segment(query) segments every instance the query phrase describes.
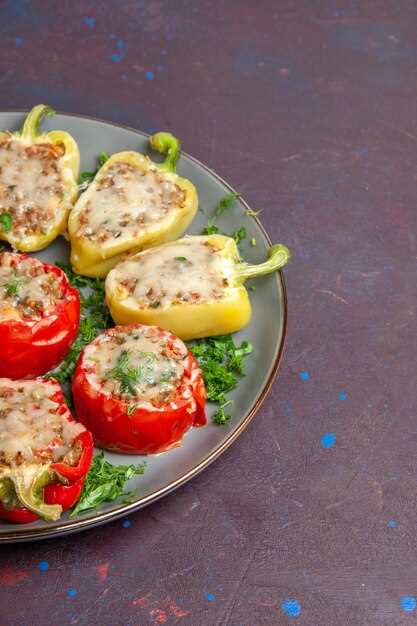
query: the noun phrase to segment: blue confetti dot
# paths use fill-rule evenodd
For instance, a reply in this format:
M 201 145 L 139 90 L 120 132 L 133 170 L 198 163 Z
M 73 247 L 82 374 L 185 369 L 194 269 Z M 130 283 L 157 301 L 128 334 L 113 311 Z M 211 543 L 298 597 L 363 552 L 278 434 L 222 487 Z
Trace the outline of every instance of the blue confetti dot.
M 73 598 L 76 597 L 78 592 L 77 591 L 75 588 L 69 588 L 67 591 L 67 595 L 69 598 Z
M 417 603 L 416 598 L 413 596 L 402 596 L 400 600 L 400 605 L 403 611 L 410 613 L 414 611 L 416 609 Z
M 390 528 L 395 528 L 397 524 L 395 520 L 390 520 L 387 522 L 387 526 Z
M 111 55 L 111 60 L 114 62 L 120 62 L 122 58 L 123 57 L 119 54 L 115 53 Z
M 343 391 L 342 390 L 339 394 L 339 400 L 343 401 L 346 400 L 347 396 L 345 392 Z
M 205 596 L 208 602 L 209 600 L 210 602 L 215 600 L 215 596 L 214 594 L 209 592 L 205 592 Z
M 38 563 L 38 568 L 41 572 L 45 572 L 48 571 L 49 567 L 49 563 L 46 561 L 42 561 Z
M 86 25 L 91 29 L 94 28 L 95 22 L 95 18 L 91 16 L 87 16 L 89 17 L 86 17 L 84 21 L 85 21 Z
M 147 80 L 153 80 L 154 78 L 154 72 L 150 70 L 148 70 L 145 72 L 145 76 Z
M 23 44 L 24 40 L 22 37 L 17 37 L 16 36 L 15 41 L 16 46 L 21 46 Z
M 309 378 L 309 373 L 306 371 L 302 371 L 299 375 L 300 379 L 303 381 L 307 381 Z
M 333 447 L 336 442 L 336 434 L 332 432 L 326 432 L 321 438 L 321 444 L 323 448 L 328 449 Z
M 281 608 L 284 613 L 289 617 L 298 617 L 301 613 L 301 606 L 299 602 L 295 599 L 290 598 L 285 600 L 281 603 Z
M 131 521 L 127 519 L 122 522 L 122 524 L 123 528 L 127 528 L 126 529 L 131 527 Z
M 125 46 L 125 42 L 121 39 L 119 39 L 116 44 L 117 48 L 119 49 L 123 49 Z

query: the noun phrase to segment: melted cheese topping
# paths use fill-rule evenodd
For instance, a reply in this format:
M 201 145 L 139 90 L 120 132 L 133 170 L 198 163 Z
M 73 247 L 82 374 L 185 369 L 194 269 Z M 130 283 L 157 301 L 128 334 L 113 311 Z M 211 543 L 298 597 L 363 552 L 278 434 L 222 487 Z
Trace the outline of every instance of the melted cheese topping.
M 39 380 L 23 381 L 13 381 L 8 379 L 0 378 L 0 465 L 16 466 L 24 462 L 39 463 L 56 462 L 64 460 L 70 464 L 76 464 L 80 452 L 74 450 L 73 441 L 76 436 L 85 430 L 84 426 L 74 421 L 68 421 L 69 412 L 62 413 L 62 406 L 52 399 L 60 389 L 58 384 L 43 382 Z
M 115 395 L 121 397 L 133 407 L 167 404 L 171 401 L 183 377 L 185 360 L 189 354 L 181 339 L 172 340 L 160 335 L 160 331 L 155 326 L 144 327 L 134 329 L 117 328 L 102 335 L 85 349 L 83 365 L 88 372 L 87 377 L 93 387 L 98 388 L 107 395 Z
M 99 180 L 95 186 L 93 193 L 80 214 L 79 220 L 80 226 L 75 236 L 87 238 L 92 241 L 101 242 L 112 241 L 122 236 L 136 238 L 148 227 L 162 220 L 171 212 L 176 211 L 184 206 L 185 192 L 175 183 L 176 175 L 161 171 L 148 160 L 147 167 L 134 166 L 121 162 L 116 162 L 109 167 L 105 176 Z
M 108 283 L 111 288 L 116 288 L 121 299 L 129 298 L 140 308 L 154 308 L 183 303 L 200 303 L 218 300 L 224 296 L 224 291 L 232 284 L 233 262 L 229 259 L 205 237 L 191 237 L 142 252 L 134 259 L 120 263 L 109 275 Z
M 0 321 L 9 319 L 24 320 L 29 318 L 38 319 L 51 313 L 56 306 L 57 302 L 62 296 L 62 288 L 54 273 L 45 271 L 45 266 L 35 258 L 21 256 L 17 254 L 6 252 L 0 255 Z
M 0 145 L 0 214 L 6 212 L 12 216 L 12 232 L 20 238 L 30 235 L 39 235 L 46 234 L 51 228 L 64 192 L 64 186 L 59 167 L 59 160 L 63 153 L 63 149 L 50 143 L 43 143 L 28 145 L 19 140 L 10 138 Z

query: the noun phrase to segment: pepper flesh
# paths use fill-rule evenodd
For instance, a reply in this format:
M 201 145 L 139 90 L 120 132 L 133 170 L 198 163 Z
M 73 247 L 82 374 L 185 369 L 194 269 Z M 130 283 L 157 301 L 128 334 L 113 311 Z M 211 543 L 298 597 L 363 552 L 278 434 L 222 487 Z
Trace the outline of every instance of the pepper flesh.
M 191 426 L 202 426 L 206 423 L 205 408 L 206 394 L 201 370 L 194 356 L 188 351 L 186 356 L 183 377 L 172 398 L 169 402 L 153 406 L 149 403 L 145 406 L 139 406 L 132 411 L 128 409 L 135 400 L 127 401 L 125 397 L 109 393 L 91 381 L 92 370 L 87 361 L 86 353 L 87 347 L 81 355 L 77 364 L 72 385 L 74 403 L 78 419 L 93 433 L 96 446 L 118 452 L 129 454 L 149 454 L 163 452 L 181 444 L 182 437 Z M 121 333 L 131 333 L 138 331 L 153 332 L 172 348 L 179 340 L 170 333 L 161 329 L 144 327 L 140 325 L 130 325 L 122 329 L 118 326 L 108 330 L 93 341 L 90 346 L 101 342 Z
M 71 245 L 71 263 L 75 272 L 88 276 L 103 278 L 122 259 L 141 250 L 178 238 L 186 229 L 194 217 L 198 206 L 198 196 L 194 185 L 188 180 L 176 174 L 176 164 L 180 154 L 180 142 L 168 132 L 160 132 L 150 137 L 150 147 L 166 156 L 165 161 L 161 163 L 155 163 L 146 156 L 135 151 L 126 151 L 113 154 L 101 167 L 89 187 L 80 197 L 70 215 L 68 229 Z M 93 205 L 95 196 L 113 167 L 127 165 L 136 172 L 150 172 L 157 171 L 162 179 L 175 184 L 184 194 L 184 201 L 168 214 L 150 223 L 141 225 L 135 233 L 123 233 L 123 228 L 131 225 L 128 217 L 117 238 L 112 236 L 105 240 L 93 241 L 91 237 L 82 233 L 83 224 L 88 224 L 88 212 Z M 126 210 L 129 214 L 129 205 Z
M 59 268 L 51 264 L 41 262 L 24 254 L 3 253 L 15 258 L 18 265 L 21 260 L 30 259 L 34 266 L 42 266 L 45 272 L 54 275 L 62 291 L 61 295 L 52 311 L 38 318 L 12 319 L 0 319 L 0 344 L 1 348 L 0 371 L 0 377 L 6 377 L 16 379 L 38 376 L 44 374 L 57 365 L 66 355 L 77 334 L 80 320 L 80 298 L 78 290 L 70 285 L 65 273 Z
M 84 430 L 75 437 L 71 446 L 79 448 L 79 456 L 75 466 L 65 462 L 39 463 L 24 462 L 17 465 L 9 466 L 0 464 L 0 519 L 10 522 L 22 524 L 32 522 L 41 518 L 50 521 L 56 521 L 61 516 L 62 512 L 72 507 L 79 500 L 85 479 L 91 465 L 93 453 L 93 439 L 90 432 Z M 74 421 L 65 401 L 63 393 L 57 382 L 49 379 L 38 378 L 33 381 L 51 387 L 51 399 L 59 405 L 59 413 L 69 421 Z
M 11 132 L 5 131 L 0 131 L 0 146 L 7 141 L 19 142 L 26 150 L 31 147 L 40 148 L 50 145 L 58 149 L 61 154 L 58 160 L 59 166 L 59 172 L 62 182 L 62 189 L 58 204 L 54 209 L 54 216 L 49 222 L 45 232 L 21 235 L 13 225 L 13 220 L 10 227 L 5 229 L 4 224 L 0 227 L 0 239 L 9 242 L 15 249 L 25 252 L 30 252 L 43 249 L 66 230 L 69 212 L 78 195 L 78 181 L 80 157 L 77 144 L 71 135 L 65 131 L 55 130 L 45 133 L 40 133 L 40 125 L 44 118 L 54 115 L 55 111 L 46 105 L 37 105 L 28 114 L 20 131 Z M 2 206 L 0 194 L 0 215 L 9 213 L 6 205 Z M 35 179 L 29 194 L 34 197 L 37 189 Z M 15 191 L 19 189 L 18 185 L 15 185 Z
M 190 236 L 140 253 L 116 266 L 107 276 L 105 285 L 107 305 L 116 324 L 140 323 L 144 324 L 157 325 L 170 331 L 182 339 L 187 340 L 208 336 L 228 334 L 239 330 L 249 323 L 251 316 L 251 304 L 244 283 L 247 279 L 270 273 L 283 267 L 291 257 L 289 250 L 280 243 L 270 247 L 268 260 L 258 265 L 252 265 L 242 262 L 236 243 L 232 238 L 220 235 Z M 216 297 L 191 299 L 184 301 L 175 298 L 175 302 L 145 304 L 140 302 L 129 291 L 128 277 L 132 275 L 137 285 L 145 282 L 148 277 L 144 268 L 145 261 L 153 254 L 156 262 L 161 255 L 173 262 L 189 259 L 185 256 L 178 256 L 178 249 L 183 254 L 187 246 L 207 246 L 220 256 L 218 262 L 221 267 L 224 260 L 224 273 L 219 274 Z M 167 290 L 173 279 L 168 276 L 164 278 L 163 269 L 158 269 L 158 284 L 162 291 Z M 187 272 L 186 267 L 180 281 L 186 285 Z M 200 267 L 201 274 L 202 278 L 206 268 Z

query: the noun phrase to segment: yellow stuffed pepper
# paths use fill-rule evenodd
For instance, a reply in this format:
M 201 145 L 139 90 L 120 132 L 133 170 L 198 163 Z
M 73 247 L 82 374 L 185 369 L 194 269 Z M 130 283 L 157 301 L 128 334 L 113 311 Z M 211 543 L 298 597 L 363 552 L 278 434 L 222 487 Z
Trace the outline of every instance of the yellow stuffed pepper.
M 289 250 L 279 243 L 270 248 L 268 260 L 258 265 L 251 265 L 242 261 L 235 240 L 222 234 L 205 236 L 191 236 L 144 251 L 121 263 L 108 274 L 105 285 L 106 300 L 113 318 L 117 324 L 139 323 L 159 326 L 186 340 L 215 335 L 222 335 L 239 330 L 249 322 L 251 315 L 251 305 L 244 283 L 247 279 L 270 273 L 284 266 L 291 257 Z
M 40 132 L 40 125 L 43 118 L 54 114 L 53 110 L 45 105 L 37 105 L 28 114 L 21 130 L 13 132 L 5 131 L 0 132 L 0 239 L 9 242 L 15 249 L 26 252 L 36 251 L 44 248 L 66 229 L 69 212 L 78 195 L 79 151 L 76 142 L 67 132 L 61 131 Z
M 75 272 L 91 277 L 105 277 L 110 270 L 125 257 L 147 248 L 173 240 L 182 235 L 194 217 L 198 207 L 198 196 L 193 183 L 176 175 L 175 168 L 180 152 L 180 142 L 169 133 L 161 132 L 150 137 L 150 146 L 155 150 L 166 155 L 164 163 L 155 163 L 144 155 L 130 150 L 114 154 L 102 165 L 89 187 L 80 197 L 71 214 L 68 227 L 71 244 L 71 263 Z

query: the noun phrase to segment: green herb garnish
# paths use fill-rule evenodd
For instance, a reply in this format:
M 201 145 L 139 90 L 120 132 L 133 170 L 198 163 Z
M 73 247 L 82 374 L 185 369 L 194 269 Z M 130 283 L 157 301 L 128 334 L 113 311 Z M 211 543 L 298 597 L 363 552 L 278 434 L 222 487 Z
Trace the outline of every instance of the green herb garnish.
M 15 279 L 12 279 L 4 285 L 5 289 L 5 292 L 6 296 L 13 296 L 17 295 L 18 290 L 21 286 L 22 280 L 17 278 L 13 278 Z
M 155 309 L 160 307 L 161 305 L 162 304 L 158 301 L 157 301 L 150 303 L 149 308 Z
M 95 177 L 98 171 L 106 162 L 110 158 L 109 154 L 105 152 L 101 152 L 98 157 L 98 165 L 96 170 L 92 172 L 85 171 L 81 173 L 79 177 L 78 184 L 80 191 L 85 191 L 89 185 Z
M 70 514 L 73 517 L 83 511 L 86 511 L 97 507 L 101 504 L 107 502 L 112 502 L 123 495 L 127 500 L 131 500 L 134 495 L 132 492 L 124 492 L 126 482 L 136 475 L 143 475 L 145 470 L 145 464 L 133 465 L 113 465 L 105 460 L 103 452 L 94 457 L 92 465 L 86 478 L 81 496 L 77 504 Z
M 225 405 L 219 407 L 213 416 L 213 422 L 214 422 L 219 425 L 224 425 L 229 421 L 231 420 L 231 415 L 225 413 L 224 408 Z
M 122 394 L 135 395 L 136 393 L 135 385 L 143 378 L 144 370 L 140 367 L 132 367 L 129 363 L 129 354 L 126 350 L 122 350 L 116 362 L 116 366 L 107 372 L 105 378 L 116 380 L 120 385 L 120 390 Z
M 64 360 L 56 369 L 50 372 L 45 376 L 54 378 L 62 384 L 70 382 L 79 356 L 86 345 L 105 329 L 114 325 L 104 299 L 105 294 L 104 289 L 104 281 L 96 278 L 89 278 L 74 273 L 69 265 L 57 262 L 56 264 L 65 272 L 71 285 L 75 287 L 80 291 L 81 309 L 81 318 L 79 330 L 77 337 Z M 67 394 L 67 401 L 71 406 L 71 397 Z
M 215 208 L 214 215 L 216 218 L 222 215 L 226 211 L 232 207 L 235 202 L 240 196 L 240 194 L 235 192 L 230 192 L 223 197 L 219 202 Z
M 239 245 L 241 241 L 247 237 L 247 232 L 245 227 L 241 227 L 232 235 L 237 245 Z
M 251 242 L 250 242 L 252 247 L 255 247 L 257 244 L 256 238 L 254 237 L 251 238 Z
M 181 262 L 184 262 L 188 260 L 186 257 L 182 256 L 176 256 L 178 257 L 174 257 L 174 260 Z
M 219 234 L 219 228 L 215 225 L 212 223 L 210 221 L 202 232 L 202 234 L 207 235 Z
M 218 337 L 209 337 L 189 342 L 188 346 L 198 361 L 202 370 L 207 392 L 208 400 L 220 405 L 213 419 L 217 423 L 226 423 L 227 419 L 222 409 L 229 403 L 225 394 L 235 388 L 239 381 L 238 376 L 244 376 L 244 358 L 252 352 L 252 346 L 248 341 L 243 341 L 240 346 L 236 346 L 232 334 Z
M 10 212 L 4 212 L 0 214 L 0 227 L 3 231 L 7 232 L 11 230 L 12 226 L 12 216 Z

